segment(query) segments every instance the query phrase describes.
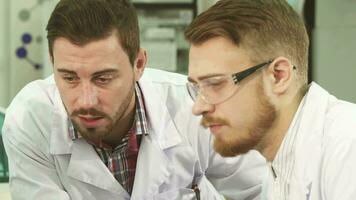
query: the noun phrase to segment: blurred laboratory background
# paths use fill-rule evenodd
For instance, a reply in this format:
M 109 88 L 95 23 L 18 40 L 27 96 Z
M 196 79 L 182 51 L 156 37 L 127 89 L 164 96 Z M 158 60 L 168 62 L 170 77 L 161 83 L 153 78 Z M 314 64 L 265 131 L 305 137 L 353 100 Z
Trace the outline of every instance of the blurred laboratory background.
M 352 0 L 287 0 L 291 5 L 305 18 L 311 38 L 310 81 L 316 81 L 337 97 L 356 103 L 356 92 L 353 88 L 356 84 L 356 8 L 356 1 Z M 27 83 L 32 80 L 46 77 L 52 73 L 52 66 L 48 59 L 47 44 L 45 26 L 52 9 L 59 0 L 0 0 L 0 106 L 6 108 L 16 93 Z M 148 66 L 181 73 L 187 73 L 189 45 L 184 40 L 183 33 L 185 28 L 195 16 L 213 4 L 217 0 L 132 0 L 138 12 L 141 31 L 141 45 L 148 50 Z
M 311 40 L 309 81 L 316 81 L 331 93 L 342 99 L 356 103 L 356 52 L 356 0 L 351 0 L 287 0 L 305 20 L 307 25 Z M 5 109 L 19 90 L 26 84 L 32 80 L 44 78 L 52 73 L 52 67 L 49 61 L 45 29 L 48 18 L 58 0 L 0 0 L 0 131 Z M 187 73 L 189 45 L 184 40 L 183 33 L 185 28 L 195 16 L 213 4 L 217 0 L 132 0 L 138 12 L 141 31 L 141 45 L 148 50 L 148 67 L 152 67 L 185 74 Z M 5 153 L 0 144 L 0 182 L 6 182 L 8 174 Z M 7 199 L 7 186 L 0 184 L 0 199 Z

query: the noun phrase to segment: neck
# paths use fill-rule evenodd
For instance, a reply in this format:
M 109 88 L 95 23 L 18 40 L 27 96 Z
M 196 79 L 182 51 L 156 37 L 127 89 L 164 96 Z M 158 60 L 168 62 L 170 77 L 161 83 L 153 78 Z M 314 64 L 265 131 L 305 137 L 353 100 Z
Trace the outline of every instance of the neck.
M 264 138 L 262 139 L 260 143 L 257 147 L 257 150 L 265 157 L 267 161 L 273 161 L 289 129 L 296 112 L 297 112 L 299 106 L 302 99 L 302 97 L 298 98 L 295 98 L 296 100 L 282 107 L 277 110 L 277 115 L 273 125 L 265 134 Z

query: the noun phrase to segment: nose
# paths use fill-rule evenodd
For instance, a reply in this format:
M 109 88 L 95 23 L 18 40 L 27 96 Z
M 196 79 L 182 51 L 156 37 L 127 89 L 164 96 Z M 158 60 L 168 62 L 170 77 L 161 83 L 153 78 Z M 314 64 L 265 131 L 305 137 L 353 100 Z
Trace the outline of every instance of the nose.
M 78 103 L 80 108 L 87 109 L 92 108 L 98 104 L 98 92 L 95 86 L 93 86 L 89 83 L 83 83 L 81 87 L 80 94 L 78 94 L 79 96 Z
M 193 114 L 197 116 L 200 115 L 204 114 L 205 113 L 213 112 L 215 108 L 216 107 L 212 104 L 209 104 L 204 101 L 201 97 L 199 94 L 195 101 L 192 109 Z

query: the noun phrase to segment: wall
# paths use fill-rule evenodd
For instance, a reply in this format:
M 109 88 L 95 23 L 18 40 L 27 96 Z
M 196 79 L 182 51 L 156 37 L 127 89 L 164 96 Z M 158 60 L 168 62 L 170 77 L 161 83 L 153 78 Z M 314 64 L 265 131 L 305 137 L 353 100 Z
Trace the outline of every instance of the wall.
M 198 5 L 198 13 L 200 13 L 204 11 L 217 2 L 219 0 L 199 0 L 197 1 Z
M 58 0 L 1 0 L 0 5 L 0 106 L 6 107 L 14 95 L 27 83 L 32 80 L 44 77 L 52 73 L 52 66 L 48 59 L 47 45 L 44 29 L 50 13 Z M 313 52 L 314 58 L 313 79 L 333 94 L 343 99 L 356 103 L 356 90 L 352 88 L 356 83 L 356 56 L 354 56 L 356 49 L 356 8 L 356 0 L 316 0 L 316 28 L 314 31 L 314 47 Z M 198 0 L 198 4 L 199 12 L 203 11 L 217 1 L 215 0 Z M 21 47 L 25 47 L 28 54 L 26 59 L 19 59 L 16 55 L 16 50 Z M 29 33 L 32 37 L 31 43 L 25 45 L 21 39 L 24 33 Z M 38 71 L 33 67 L 37 64 L 41 64 L 42 68 Z M 290 3 L 297 2 L 297 0 L 288 0 Z
M 9 50 L 9 44 L 7 39 L 8 37 L 8 24 L 9 24 L 7 19 L 8 13 L 8 5 L 9 7 L 8 1 L 3 0 L 1 1 L 0 2 L 0 52 L 0 106 L 5 107 L 7 104 L 9 100 L 8 93 L 9 93 L 8 84 L 8 60 L 7 58 L 9 53 L 8 48 Z
M 51 1 L 47 1 L 47 3 L 43 4 L 42 9 L 42 16 L 41 20 L 42 28 L 42 34 L 45 41 L 42 48 L 42 56 L 43 66 L 42 77 L 47 77 L 53 73 L 53 69 L 51 61 L 50 63 L 48 45 L 46 35 L 47 33 L 45 29 L 48 22 L 48 20 L 51 14 L 59 0 L 49 0 Z
M 41 23 L 42 12 L 41 8 L 42 4 L 46 3 L 49 0 L 9 0 L 10 8 L 10 24 L 9 28 L 11 35 L 9 39 L 10 43 L 9 72 L 9 97 L 11 98 L 15 96 L 22 87 L 31 81 L 42 77 L 42 68 L 43 64 L 42 59 L 42 46 L 45 41 L 42 35 L 42 29 L 43 27 Z
M 314 57 L 313 79 L 330 92 L 339 98 L 356 103 L 356 53 L 356 0 L 316 0 L 316 28 L 314 32 L 314 38 L 315 38 L 313 51 Z
M 0 5 L 0 26 L 1 30 L 0 35 L 0 106 L 7 107 L 11 100 L 18 92 L 22 88 L 30 81 L 41 78 L 50 73 L 50 68 L 43 69 L 45 64 L 47 66 L 47 44 L 45 36 L 45 25 L 52 7 L 57 0 L 1 0 Z

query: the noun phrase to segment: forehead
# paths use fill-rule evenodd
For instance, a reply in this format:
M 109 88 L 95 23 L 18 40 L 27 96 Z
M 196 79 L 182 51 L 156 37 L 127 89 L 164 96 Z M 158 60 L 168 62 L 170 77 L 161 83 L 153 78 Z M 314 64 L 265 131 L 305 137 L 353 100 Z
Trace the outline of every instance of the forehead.
M 84 45 L 78 45 L 74 44 L 66 38 L 58 38 L 54 41 L 53 50 L 53 59 L 55 67 L 76 68 L 84 66 L 101 66 L 110 65 L 108 66 L 123 64 L 129 62 L 128 56 L 121 46 L 121 45 L 118 39 L 114 34 L 106 38 L 94 41 L 88 43 Z
M 119 39 L 116 35 L 117 34 L 111 33 L 108 37 L 101 39 L 94 40 L 82 45 L 79 45 L 74 42 L 72 42 L 68 39 L 63 37 L 56 38 L 53 43 L 53 52 L 61 53 L 66 52 L 73 52 L 71 51 L 78 52 L 82 52 L 85 50 L 88 52 L 95 51 L 96 53 L 100 53 L 101 51 L 109 51 L 122 50 L 122 48 Z
M 237 46 L 230 40 L 220 37 L 210 39 L 203 43 L 198 45 L 192 45 L 190 49 L 189 56 L 189 77 L 194 80 L 198 80 L 199 78 L 204 76 L 224 74 L 233 73 L 240 71 L 251 63 L 246 51 L 244 49 Z

